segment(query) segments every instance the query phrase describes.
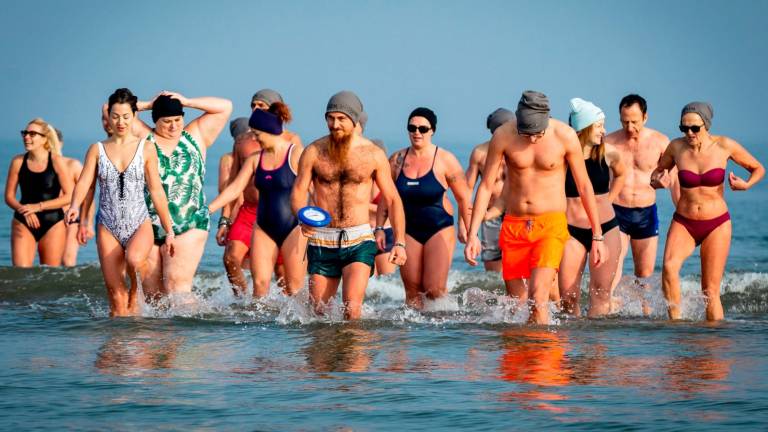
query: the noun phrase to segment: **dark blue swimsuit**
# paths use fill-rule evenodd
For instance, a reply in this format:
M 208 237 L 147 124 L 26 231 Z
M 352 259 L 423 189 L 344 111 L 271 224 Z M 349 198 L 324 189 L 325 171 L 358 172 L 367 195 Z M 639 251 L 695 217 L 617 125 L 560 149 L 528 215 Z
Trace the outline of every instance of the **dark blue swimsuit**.
M 261 155 L 254 176 L 254 183 L 259 192 L 257 219 L 258 226 L 267 233 L 272 240 L 280 247 L 298 222 L 291 209 L 290 200 L 291 191 L 297 175 L 291 170 L 289 161 L 293 145 L 292 143 L 282 164 L 278 168 L 271 170 L 267 170 L 262 167 Z
M 454 225 L 453 216 L 447 213 L 443 205 L 443 199 L 446 189 L 439 183 L 434 174 L 434 163 L 438 149 L 436 148 L 432 166 L 429 172 L 423 176 L 415 179 L 408 178 L 401 169 L 395 183 L 404 206 L 406 225 L 406 233 L 420 243 L 424 244 L 435 234 L 441 230 Z M 407 157 L 409 149 L 405 152 Z

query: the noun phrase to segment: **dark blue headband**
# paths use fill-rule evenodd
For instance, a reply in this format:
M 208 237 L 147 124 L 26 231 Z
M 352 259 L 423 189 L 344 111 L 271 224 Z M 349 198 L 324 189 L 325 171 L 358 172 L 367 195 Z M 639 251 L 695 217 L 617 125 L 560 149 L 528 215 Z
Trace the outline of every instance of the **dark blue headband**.
M 249 126 L 254 129 L 274 135 L 281 135 L 283 131 L 283 122 L 278 116 L 267 111 L 257 109 L 253 111 L 249 120 Z

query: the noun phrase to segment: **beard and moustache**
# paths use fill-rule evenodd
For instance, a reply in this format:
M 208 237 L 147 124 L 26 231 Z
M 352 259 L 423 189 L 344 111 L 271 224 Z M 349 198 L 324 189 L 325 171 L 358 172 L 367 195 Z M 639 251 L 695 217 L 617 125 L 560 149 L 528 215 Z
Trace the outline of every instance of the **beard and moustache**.
M 328 154 L 331 161 L 337 164 L 341 164 L 345 161 L 353 136 L 354 132 L 346 133 L 342 130 L 331 130 L 329 136 L 329 141 Z

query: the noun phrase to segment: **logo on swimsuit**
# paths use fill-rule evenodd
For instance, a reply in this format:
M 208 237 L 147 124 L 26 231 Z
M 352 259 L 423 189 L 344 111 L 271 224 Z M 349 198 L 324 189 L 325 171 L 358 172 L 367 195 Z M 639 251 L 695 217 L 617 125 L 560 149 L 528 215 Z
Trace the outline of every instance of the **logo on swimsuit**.
M 410 186 L 417 186 L 419 185 L 419 181 L 407 181 L 407 185 Z
M 271 180 L 272 178 L 272 176 L 270 175 L 268 175 L 266 176 L 265 177 L 266 180 Z

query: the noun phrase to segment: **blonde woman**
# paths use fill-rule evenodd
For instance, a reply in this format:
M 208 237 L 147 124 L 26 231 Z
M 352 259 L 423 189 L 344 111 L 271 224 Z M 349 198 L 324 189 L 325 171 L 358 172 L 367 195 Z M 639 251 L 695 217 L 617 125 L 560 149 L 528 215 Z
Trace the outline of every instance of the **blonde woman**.
M 73 186 L 73 181 L 65 162 L 60 155 L 59 141 L 54 128 L 42 119 L 36 117 L 21 132 L 26 152 L 14 157 L 10 163 L 5 192 L 6 203 L 14 212 L 11 229 L 12 262 L 15 267 L 32 267 L 37 249 L 41 265 L 61 266 L 62 252 L 66 239 L 66 230 L 62 208 L 69 202 Z M 21 188 L 21 200 L 16 198 L 17 187 Z

